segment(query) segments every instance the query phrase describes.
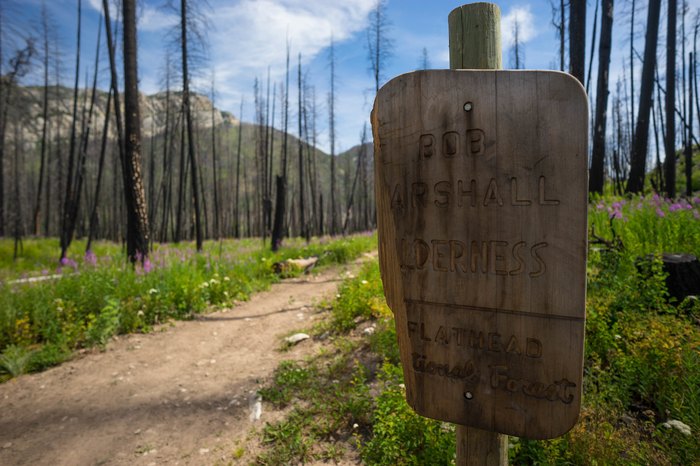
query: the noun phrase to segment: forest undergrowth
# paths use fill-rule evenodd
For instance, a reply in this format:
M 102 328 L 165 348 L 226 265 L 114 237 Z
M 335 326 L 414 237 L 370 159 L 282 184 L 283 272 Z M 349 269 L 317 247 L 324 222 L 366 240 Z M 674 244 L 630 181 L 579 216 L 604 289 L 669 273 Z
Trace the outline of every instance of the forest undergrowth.
M 291 258 L 318 256 L 317 267 L 345 263 L 376 247 L 376 235 L 360 234 L 344 238 L 316 238 L 307 245 L 303 240 L 290 240 L 274 254 L 257 239 L 210 241 L 205 243 L 204 252 L 197 254 L 192 243 L 155 245 L 152 254 L 134 267 L 125 261 L 122 249 L 114 243 L 96 243 L 93 250 L 76 259 L 67 257 L 56 266 L 57 240 L 35 239 L 25 242 L 22 258 L 15 262 L 7 261 L 13 255 L 2 253 L 0 293 L 0 381 L 29 372 L 38 371 L 64 361 L 80 350 L 103 347 L 115 334 L 151 331 L 155 325 L 178 319 L 189 319 L 200 313 L 234 304 L 284 278 L 274 272 L 272 264 Z M 13 246 L 11 240 L 0 240 L 0 252 L 10 251 Z M 285 270 L 285 277 L 297 275 L 302 271 Z

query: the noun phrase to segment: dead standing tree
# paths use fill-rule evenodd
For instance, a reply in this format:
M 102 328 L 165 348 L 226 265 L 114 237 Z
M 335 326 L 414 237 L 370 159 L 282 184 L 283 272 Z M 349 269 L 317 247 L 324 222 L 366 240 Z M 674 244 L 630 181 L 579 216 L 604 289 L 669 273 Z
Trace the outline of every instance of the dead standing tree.
M 658 37 L 658 30 L 660 10 L 660 0 L 649 0 L 647 26 L 639 105 L 633 148 L 631 156 L 630 172 L 626 189 L 627 193 L 639 193 L 643 190 L 645 177 L 648 142 L 649 116 L 652 102 L 653 78 L 653 73 L 656 61 L 656 52 Z
M 606 148 L 607 108 L 609 89 L 609 72 L 612 36 L 613 14 L 614 5 L 612 0 L 603 0 L 603 6 L 601 16 L 601 35 L 599 47 L 599 59 L 596 98 L 594 131 L 591 166 L 589 181 L 589 191 L 602 194 L 604 183 L 605 152 Z
M 136 24 L 136 9 L 135 0 L 123 0 L 123 40 L 124 70 L 125 131 L 125 157 L 123 165 L 124 188 L 127 214 L 127 254 L 130 261 L 142 260 L 147 256 L 149 249 L 149 240 L 148 219 L 144 187 L 142 182 L 141 169 L 141 142 L 137 63 Z
M 676 56 L 676 36 L 677 0 L 668 0 L 667 30 L 666 51 L 666 90 L 665 101 L 666 123 L 665 156 L 664 166 L 666 191 L 669 198 L 674 198 L 676 194 L 676 161 L 675 150 L 676 130 L 675 126 Z

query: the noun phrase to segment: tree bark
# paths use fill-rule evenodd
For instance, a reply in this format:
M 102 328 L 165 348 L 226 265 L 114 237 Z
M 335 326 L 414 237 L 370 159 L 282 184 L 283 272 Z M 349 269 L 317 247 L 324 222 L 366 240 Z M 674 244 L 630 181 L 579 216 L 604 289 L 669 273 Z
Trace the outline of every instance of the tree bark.
M 669 198 L 674 198 L 676 195 L 676 166 L 675 143 L 676 138 L 675 117 L 675 95 L 676 85 L 675 81 L 676 73 L 676 30 L 677 8 L 677 0 L 668 0 L 668 4 L 666 54 L 666 90 L 665 101 L 666 123 L 665 158 L 664 166 L 666 191 Z
M 136 9 L 135 0 L 123 0 L 123 52 L 124 58 L 125 142 L 124 181 L 125 203 L 127 214 L 127 255 L 130 261 L 144 260 L 149 253 L 149 242 L 148 219 L 145 195 L 141 172 L 141 140 L 140 117 L 138 85 L 137 61 L 136 22 Z

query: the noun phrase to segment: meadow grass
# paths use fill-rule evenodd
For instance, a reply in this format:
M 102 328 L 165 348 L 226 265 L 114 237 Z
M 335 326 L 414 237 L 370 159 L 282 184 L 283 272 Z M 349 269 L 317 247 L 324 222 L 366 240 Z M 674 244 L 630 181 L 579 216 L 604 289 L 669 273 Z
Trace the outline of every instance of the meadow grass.
M 589 228 L 603 242 L 592 243 L 589 249 L 583 404 L 579 421 L 567 435 L 543 442 L 509 437 L 509 462 L 518 464 L 699 464 L 700 456 L 700 304 L 693 298 L 681 303 L 669 301 L 659 252 L 700 253 L 699 200 L 675 203 L 657 197 L 622 199 L 608 197 L 595 199 L 589 210 Z M 314 330 L 316 335 L 332 335 L 333 349 L 308 361 L 280 366 L 274 379 L 263 393 L 263 398 L 279 406 L 292 405 L 293 417 L 266 426 L 264 440 L 269 449 L 257 458 L 260 464 L 286 464 L 320 459 L 322 451 L 339 439 L 348 439 L 365 464 L 455 464 L 455 427 L 416 415 L 406 403 L 393 318 L 384 299 L 376 260 L 342 283 L 337 296 L 329 305 L 330 317 Z M 351 415 L 342 404 L 333 402 L 336 397 L 343 399 L 363 397 L 362 405 L 368 407 L 361 417 Z M 350 382 L 361 372 L 369 391 L 360 391 Z M 370 321 L 375 331 L 369 335 L 359 331 Z M 326 389 L 333 380 L 340 383 L 340 392 Z M 313 428 L 317 424 L 326 426 L 320 436 Z M 344 368 L 332 373 L 324 369 L 331 366 Z M 690 434 L 677 427 L 680 423 L 690 428 Z M 657 254 L 657 258 L 639 261 L 650 254 Z
M 25 253 L 30 259 L 12 264 L 5 277 L 37 274 L 37 270 L 29 268 L 28 263 L 41 268 L 38 273 L 48 274 L 47 264 L 54 264 L 52 273 L 60 274 L 58 278 L 37 282 L 24 282 L 10 279 L 0 286 L 0 378 L 5 379 L 27 372 L 40 370 L 69 358 L 76 349 L 104 345 L 114 334 L 149 331 L 154 325 L 173 319 L 186 319 L 217 306 L 227 306 L 249 297 L 251 293 L 264 289 L 281 278 L 273 272 L 273 263 L 291 258 L 319 256 L 318 267 L 347 262 L 376 247 L 376 235 L 366 234 L 342 238 L 317 238 L 307 245 L 303 240 L 290 240 L 274 254 L 258 240 L 230 240 L 205 242 L 204 252 L 195 253 L 192 243 L 156 245 L 147 260 L 134 266 L 126 262 L 118 245 L 98 243 L 94 251 L 76 259 L 68 258 L 56 265 L 56 250 L 52 240 L 25 242 Z M 286 276 L 300 272 L 291 270 Z M 0 246 L 6 249 L 8 240 Z

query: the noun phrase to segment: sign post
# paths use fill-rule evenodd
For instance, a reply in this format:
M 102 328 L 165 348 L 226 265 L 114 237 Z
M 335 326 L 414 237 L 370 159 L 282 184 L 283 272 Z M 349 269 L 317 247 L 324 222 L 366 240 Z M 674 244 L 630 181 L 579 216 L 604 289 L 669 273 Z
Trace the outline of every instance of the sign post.
M 413 72 L 394 78 L 378 91 L 372 114 L 380 262 L 387 301 L 395 316 L 408 403 L 421 415 L 457 424 L 457 464 L 506 464 L 507 458 L 506 434 L 535 439 L 551 438 L 564 434 L 575 424 L 580 410 L 585 314 L 588 101 L 579 82 L 565 73 L 541 71 L 500 71 L 500 13 L 496 5 L 482 3 L 462 6 L 450 13 L 450 69 Z

